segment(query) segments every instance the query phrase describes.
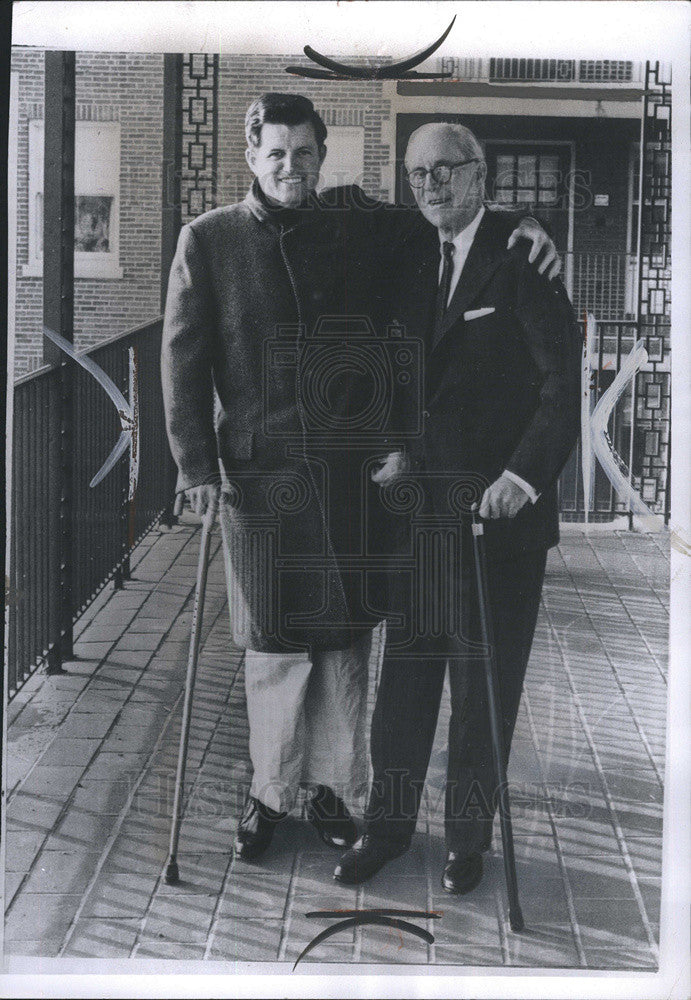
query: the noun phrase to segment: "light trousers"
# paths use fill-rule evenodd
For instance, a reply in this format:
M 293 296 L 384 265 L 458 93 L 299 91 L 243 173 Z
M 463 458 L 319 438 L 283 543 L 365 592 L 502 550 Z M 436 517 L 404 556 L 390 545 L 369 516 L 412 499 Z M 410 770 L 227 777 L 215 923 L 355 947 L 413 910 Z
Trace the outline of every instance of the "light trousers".
M 372 635 L 368 631 L 346 649 L 295 653 L 269 653 L 245 650 L 245 680 L 249 730 L 249 752 L 254 771 L 250 794 L 270 808 L 282 812 L 292 809 L 299 785 L 326 784 L 342 797 L 359 792 L 367 782 L 366 716 L 367 712 L 368 666 Z

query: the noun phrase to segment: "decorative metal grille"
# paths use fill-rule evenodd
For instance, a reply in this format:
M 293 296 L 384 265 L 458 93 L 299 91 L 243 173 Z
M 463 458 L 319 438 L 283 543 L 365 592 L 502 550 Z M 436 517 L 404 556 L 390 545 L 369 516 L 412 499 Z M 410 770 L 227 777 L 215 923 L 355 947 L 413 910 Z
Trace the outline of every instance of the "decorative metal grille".
M 566 82 L 574 79 L 575 71 L 575 62 L 571 60 L 522 59 L 490 59 L 490 66 L 489 75 L 490 81 L 545 81 Z
M 478 59 L 466 58 L 442 57 L 439 61 L 439 72 L 444 73 L 451 73 L 453 78 L 459 80 L 478 80 L 483 77 L 482 66 L 482 60 Z
M 659 63 L 646 63 L 646 90 L 644 102 L 641 249 L 640 255 L 638 337 L 645 339 L 649 362 L 636 379 L 634 406 L 633 481 L 650 507 L 668 519 L 670 498 L 670 401 L 671 385 L 670 362 L 671 202 L 671 74 Z
M 184 224 L 216 206 L 217 151 L 218 55 L 191 54 L 184 57 L 182 75 L 182 146 L 180 187 L 181 205 L 181 220 Z
M 571 299 L 577 316 L 581 317 L 586 313 L 592 313 L 598 321 L 609 320 L 629 320 L 635 318 L 638 295 L 636 280 L 637 269 L 635 255 L 622 253 L 567 252 L 563 254 L 567 274 L 572 273 Z
M 633 63 L 629 61 L 613 60 L 580 60 L 578 78 L 580 82 L 631 82 L 633 78 Z
M 643 64 L 621 60 L 516 59 L 506 58 L 492 58 L 488 60 L 448 57 L 443 57 L 438 61 L 439 71 L 452 73 L 454 79 L 471 81 L 488 80 L 495 82 L 576 82 L 587 84 L 621 84 L 642 83 Z
M 321 107 L 316 109 L 322 119 L 327 127 L 350 126 L 365 126 L 365 112 L 363 108 L 327 108 Z

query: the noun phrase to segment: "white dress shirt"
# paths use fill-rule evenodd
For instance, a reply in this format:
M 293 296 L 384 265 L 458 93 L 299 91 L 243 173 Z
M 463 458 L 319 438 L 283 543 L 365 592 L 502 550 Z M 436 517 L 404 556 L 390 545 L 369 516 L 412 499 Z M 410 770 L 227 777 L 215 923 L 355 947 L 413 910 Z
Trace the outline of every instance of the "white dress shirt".
M 461 231 L 452 241 L 454 248 L 452 260 L 452 272 L 447 305 L 449 304 L 457 286 L 461 273 L 480 223 L 485 212 L 485 207 L 481 206 L 480 210 L 466 228 Z M 438 282 L 441 282 L 443 266 L 443 257 L 442 255 L 439 268 Z M 440 248 L 445 241 L 439 232 Z
M 454 246 L 454 253 L 452 257 L 452 270 L 447 307 L 453 296 L 478 228 L 485 212 L 485 207 L 481 206 L 480 210 L 469 224 L 451 241 Z M 539 499 L 539 495 L 530 484 L 511 471 L 505 469 L 503 475 L 524 490 L 533 504 Z M 439 269 L 438 281 L 441 282 L 443 267 L 443 255 L 442 253 Z M 440 249 L 445 241 L 439 232 Z

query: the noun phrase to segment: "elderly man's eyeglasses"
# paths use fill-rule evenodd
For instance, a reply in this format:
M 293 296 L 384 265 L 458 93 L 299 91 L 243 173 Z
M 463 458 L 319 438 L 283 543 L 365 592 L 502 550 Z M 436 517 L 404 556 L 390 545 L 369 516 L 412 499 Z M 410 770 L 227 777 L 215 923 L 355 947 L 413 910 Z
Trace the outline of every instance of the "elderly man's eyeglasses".
M 434 167 L 429 171 L 422 168 L 417 168 L 411 171 L 407 172 L 407 179 L 412 188 L 422 188 L 425 183 L 428 173 L 435 184 L 446 184 L 450 180 L 453 170 L 471 163 L 479 162 L 477 158 L 473 158 L 466 161 L 462 161 L 452 164 L 440 164 Z

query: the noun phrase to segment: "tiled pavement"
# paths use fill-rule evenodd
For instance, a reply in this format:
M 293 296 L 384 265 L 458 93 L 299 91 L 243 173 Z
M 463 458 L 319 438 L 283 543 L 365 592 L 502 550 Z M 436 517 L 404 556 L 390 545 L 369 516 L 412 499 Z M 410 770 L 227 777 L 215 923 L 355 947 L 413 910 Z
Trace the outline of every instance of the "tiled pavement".
M 543 602 L 509 769 L 519 884 L 527 931 L 519 936 L 509 930 L 498 830 L 482 884 L 470 895 L 457 900 L 441 892 L 443 784 L 448 699 L 443 706 L 425 803 L 412 850 L 358 889 L 338 886 L 330 877 L 337 857 L 295 813 L 281 825 L 261 868 L 232 861 L 229 848 L 250 775 L 240 652 L 230 652 L 221 554 L 214 540 L 188 765 L 191 794 L 181 834 L 181 886 L 167 887 L 162 877 L 166 857 L 199 531 L 189 523 L 150 533 L 133 558 L 133 575 L 123 591 L 104 590 L 79 623 L 75 660 L 64 677 L 34 676 L 11 703 L 9 716 L 5 951 L 10 956 L 243 960 L 293 962 L 303 947 L 328 922 L 305 918 L 307 910 L 394 906 L 442 910 L 443 918 L 428 922 L 434 945 L 384 929 L 366 928 L 334 937 L 304 961 L 570 968 L 657 968 L 659 928 L 668 616 L 668 536 L 570 531 L 550 554 Z M 379 633 L 373 649 L 371 698 L 381 644 Z

